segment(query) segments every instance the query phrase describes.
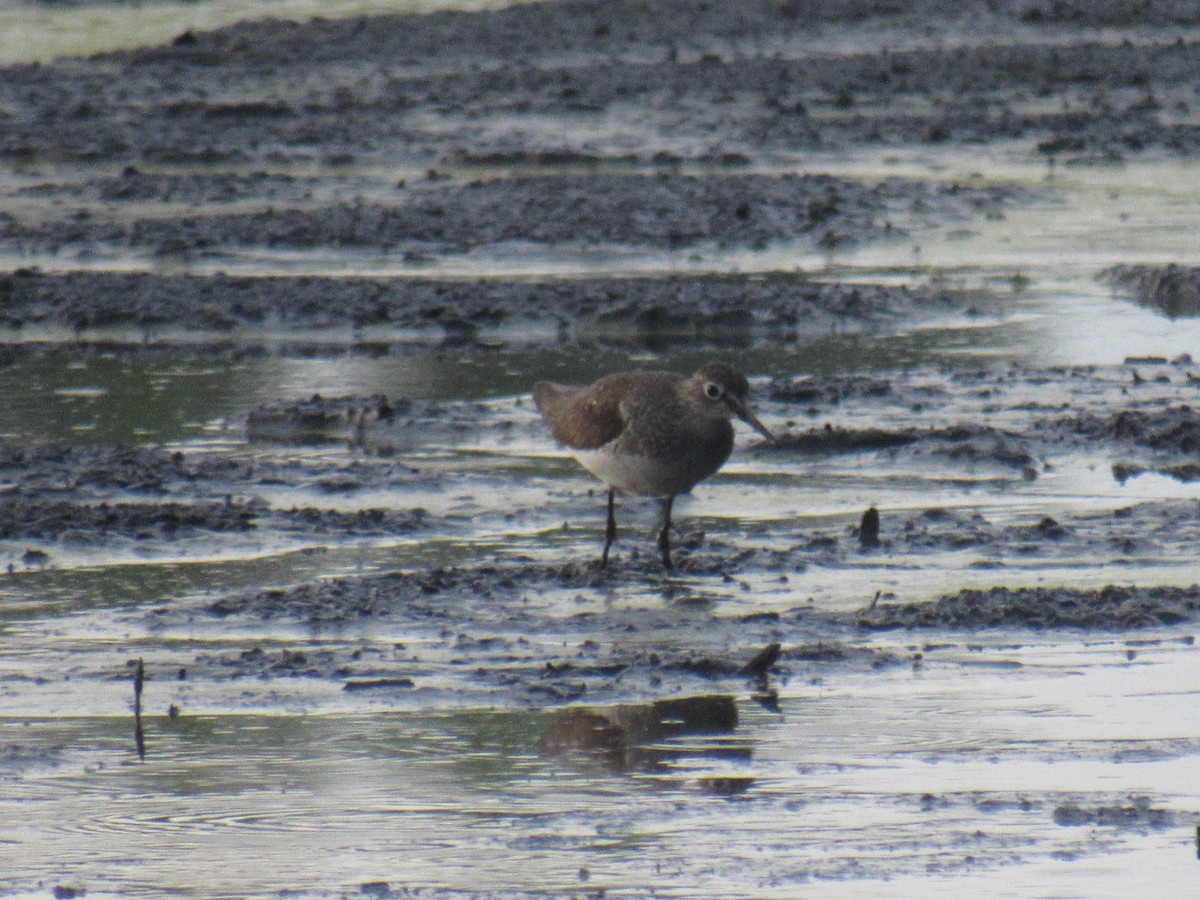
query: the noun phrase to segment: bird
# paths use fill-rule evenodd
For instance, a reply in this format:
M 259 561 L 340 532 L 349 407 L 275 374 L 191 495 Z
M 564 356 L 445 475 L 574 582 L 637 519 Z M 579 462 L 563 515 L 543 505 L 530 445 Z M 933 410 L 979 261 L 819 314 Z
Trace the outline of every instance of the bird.
M 672 570 L 670 528 L 673 500 L 716 472 L 730 456 L 734 443 L 733 416 L 741 419 L 774 444 L 777 440 L 747 407 L 748 381 L 742 373 L 721 362 L 709 362 L 689 377 L 663 371 L 627 371 L 608 375 L 587 386 L 569 386 L 542 380 L 533 386 L 533 401 L 557 442 L 571 450 L 579 463 L 607 487 L 607 521 L 600 569 L 605 569 L 616 534 L 614 498 L 616 492 L 663 498 L 662 522 L 657 541 L 664 568 Z

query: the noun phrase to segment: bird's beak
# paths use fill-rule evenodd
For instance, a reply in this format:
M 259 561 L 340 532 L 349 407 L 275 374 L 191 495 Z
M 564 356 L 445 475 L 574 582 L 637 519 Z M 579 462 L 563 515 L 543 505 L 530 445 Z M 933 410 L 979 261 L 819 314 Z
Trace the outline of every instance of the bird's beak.
M 736 415 L 762 435 L 774 446 L 778 446 L 778 441 L 775 437 L 750 410 L 740 403 L 738 403 L 735 409 Z

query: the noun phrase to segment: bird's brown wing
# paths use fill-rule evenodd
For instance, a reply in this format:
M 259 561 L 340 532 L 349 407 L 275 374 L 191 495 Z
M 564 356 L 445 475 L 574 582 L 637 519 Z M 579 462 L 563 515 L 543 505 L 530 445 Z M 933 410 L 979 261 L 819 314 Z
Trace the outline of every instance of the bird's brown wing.
M 550 428 L 552 436 L 560 443 L 575 450 L 587 450 L 599 448 L 618 437 L 624 428 L 619 406 L 619 394 L 600 385 L 585 387 L 564 386 L 549 382 L 540 382 L 534 385 L 533 394 L 535 404 Z

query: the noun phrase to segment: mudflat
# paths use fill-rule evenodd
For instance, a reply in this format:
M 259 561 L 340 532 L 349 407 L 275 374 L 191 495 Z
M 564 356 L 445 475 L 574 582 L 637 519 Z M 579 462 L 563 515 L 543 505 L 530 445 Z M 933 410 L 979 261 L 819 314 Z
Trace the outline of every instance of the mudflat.
M 1104 885 L 1139 886 L 1147 869 L 1184 884 L 1200 799 L 1177 775 L 1200 756 L 1200 734 L 1179 710 L 1195 699 L 1200 447 L 1195 183 L 1200 136 L 1200 8 L 1188 1 L 957 0 L 698 3 L 538 2 L 496 10 L 241 23 L 216 31 L 182 30 L 170 44 L 3 68 L 0 84 L 0 558 L 2 810 L 25 816 L 33 798 L 52 798 L 14 843 L 0 842 L 0 891 L 213 889 L 232 895 L 282 892 L 518 896 L 576 893 L 791 896 L 798 890 L 951 894 L 967 883 L 1093 896 Z M 676 507 L 676 572 L 663 572 L 653 543 L 655 503 L 625 497 L 610 567 L 600 571 L 603 494 L 550 439 L 527 394 L 537 379 L 582 383 L 621 368 L 692 369 L 718 357 L 751 375 L 753 407 L 781 441 L 772 447 L 742 428 L 731 463 Z M 125 732 L 131 657 L 145 661 L 148 758 L 214 786 L 207 800 L 144 782 L 139 766 L 95 777 L 134 748 Z M 183 858 L 162 824 L 193 816 L 213 838 L 204 865 Z M 212 867 L 225 828 L 257 842 L 258 868 Z M 138 832 L 139 880 L 94 837 L 112 824 Z M 322 828 L 352 836 L 362 865 L 311 836 Z M 512 838 L 502 849 L 484 822 L 502 821 Z M 127 806 L 101 810 L 109 783 Z M 253 794 L 245 770 L 280 794 Z

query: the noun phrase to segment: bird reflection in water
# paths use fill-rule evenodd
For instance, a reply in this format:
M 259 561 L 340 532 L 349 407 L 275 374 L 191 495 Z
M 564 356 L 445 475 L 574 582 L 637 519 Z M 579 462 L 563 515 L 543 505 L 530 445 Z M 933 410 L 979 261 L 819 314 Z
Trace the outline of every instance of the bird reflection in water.
M 682 739 L 695 737 L 718 738 L 733 734 L 738 724 L 737 708 L 733 697 L 728 695 L 705 695 L 610 707 L 572 707 L 560 713 L 540 741 L 540 751 L 548 757 L 584 757 L 614 774 L 646 773 L 677 776 L 689 766 L 679 764 L 687 760 L 746 762 L 752 757 L 752 747 L 747 740 L 720 740 L 686 741 Z M 733 795 L 747 790 L 754 781 L 750 776 L 701 776 L 694 781 L 700 789 L 714 794 Z

